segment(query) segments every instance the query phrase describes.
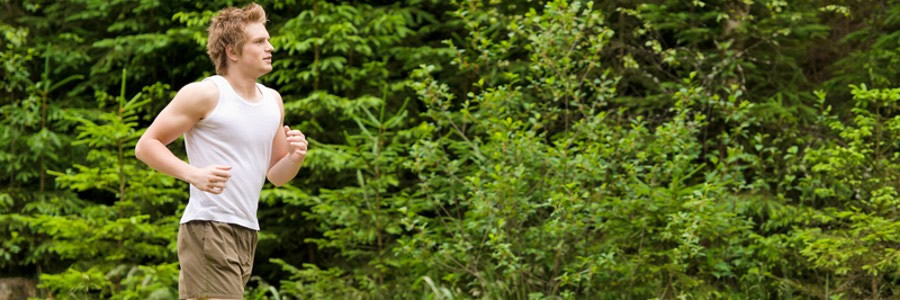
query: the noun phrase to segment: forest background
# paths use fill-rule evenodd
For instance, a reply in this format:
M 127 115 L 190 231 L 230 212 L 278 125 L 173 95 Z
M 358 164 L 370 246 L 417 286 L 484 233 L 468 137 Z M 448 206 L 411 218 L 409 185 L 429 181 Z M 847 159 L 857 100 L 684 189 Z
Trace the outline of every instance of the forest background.
M 301 129 L 312 142 L 302 173 L 285 187 L 263 189 L 259 213 L 262 230 L 247 299 L 476 299 L 839 299 L 900 297 L 900 138 L 900 0 L 685 0 L 533 1 L 527 0 L 259 1 L 268 13 L 276 70 L 260 79 L 284 95 L 287 125 Z M 245 1 L 74 0 L 44 1 L 1 0 L 0 17 L 0 276 L 33 279 L 35 297 L 62 299 L 170 299 L 177 295 L 176 235 L 179 217 L 187 201 L 187 185 L 149 169 L 133 157 L 136 139 L 181 86 L 214 73 L 205 51 L 205 29 L 214 12 Z M 184 158 L 181 139 L 169 147 Z

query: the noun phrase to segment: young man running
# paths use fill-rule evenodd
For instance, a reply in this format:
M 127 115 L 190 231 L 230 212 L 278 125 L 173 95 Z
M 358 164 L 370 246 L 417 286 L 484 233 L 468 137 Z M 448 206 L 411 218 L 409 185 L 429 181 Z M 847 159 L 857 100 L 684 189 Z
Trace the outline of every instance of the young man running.
M 138 158 L 156 170 L 190 183 L 190 198 L 182 217 L 177 240 L 178 255 L 181 268 L 179 279 L 179 299 L 242 299 L 244 287 L 250 278 L 259 227 L 256 215 L 260 192 L 267 177 L 276 187 L 285 184 L 296 176 L 305 158 L 308 144 L 302 132 L 283 126 L 284 109 L 281 96 L 275 91 L 256 82 L 258 78 L 272 70 L 272 46 L 265 26 L 266 18 L 264 10 L 255 3 L 242 8 L 225 8 L 214 17 L 208 29 L 208 54 L 215 66 L 217 75 L 186 85 L 160 113 L 138 142 L 135 151 Z M 184 134 L 189 164 L 177 157 L 165 146 Z

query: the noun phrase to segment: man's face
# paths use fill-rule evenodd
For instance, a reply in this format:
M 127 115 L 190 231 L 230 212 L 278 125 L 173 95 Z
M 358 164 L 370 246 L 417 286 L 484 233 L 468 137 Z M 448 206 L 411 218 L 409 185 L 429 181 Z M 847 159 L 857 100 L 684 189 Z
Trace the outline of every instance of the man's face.
M 257 73 L 261 76 L 268 73 L 272 70 L 272 55 L 273 47 L 269 41 L 270 37 L 264 25 L 260 23 L 252 23 L 245 26 L 245 34 L 247 39 L 243 46 L 241 54 L 237 64 L 248 73 Z

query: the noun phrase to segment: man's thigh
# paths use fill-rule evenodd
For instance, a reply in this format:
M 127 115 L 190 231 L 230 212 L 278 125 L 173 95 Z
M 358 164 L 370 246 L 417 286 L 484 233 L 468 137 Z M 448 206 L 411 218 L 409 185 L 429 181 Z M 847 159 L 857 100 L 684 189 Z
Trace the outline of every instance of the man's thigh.
M 250 277 L 257 236 L 255 231 L 235 225 L 211 221 L 192 221 L 181 225 L 178 235 L 178 253 L 181 270 L 179 276 L 179 299 L 195 298 L 242 299 L 244 288 Z

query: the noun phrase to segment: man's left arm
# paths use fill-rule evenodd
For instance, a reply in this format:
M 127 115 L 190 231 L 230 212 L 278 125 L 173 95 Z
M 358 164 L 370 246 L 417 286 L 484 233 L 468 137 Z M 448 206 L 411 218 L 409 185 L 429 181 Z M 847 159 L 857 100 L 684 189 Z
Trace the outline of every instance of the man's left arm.
M 281 112 L 281 118 L 278 129 L 272 143 L 272 153 L 267 174 L 268 179 L 274 186 L 280 186 L 292 180 L 298 173 L 305 159 L 308 145 L 305 135 L 299 130 L 291 130 L 288 126 L 284 126 L 284 110 L 283 101 L 279 93 L 275 92 L 275 97 Z

